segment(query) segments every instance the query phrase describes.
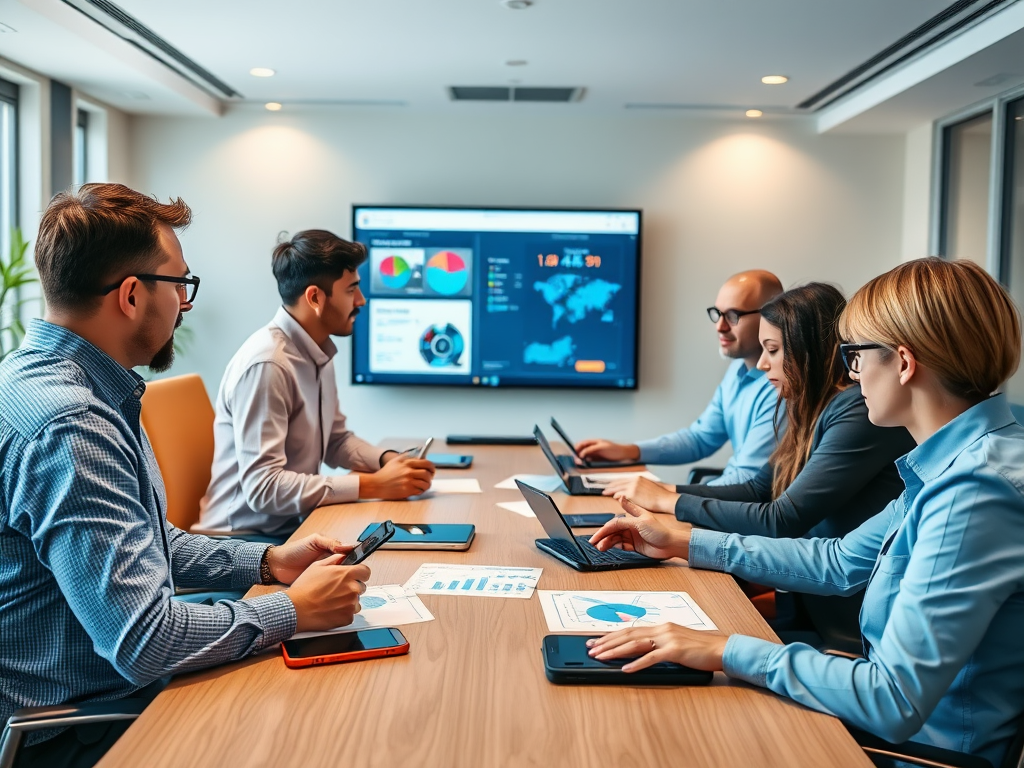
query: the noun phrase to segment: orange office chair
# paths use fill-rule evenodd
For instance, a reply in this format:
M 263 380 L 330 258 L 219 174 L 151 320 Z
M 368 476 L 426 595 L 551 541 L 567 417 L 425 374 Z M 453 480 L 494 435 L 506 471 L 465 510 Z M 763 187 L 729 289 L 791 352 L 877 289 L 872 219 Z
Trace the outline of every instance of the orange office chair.
M 168 521 L 186 532 L 199 518 L 201 500 L 209 485 L 214 452 L 214 411 L 201 378 L 195 373 L 149 382 L 142 400 L 141 421 L 150 441 L 166 487 Z

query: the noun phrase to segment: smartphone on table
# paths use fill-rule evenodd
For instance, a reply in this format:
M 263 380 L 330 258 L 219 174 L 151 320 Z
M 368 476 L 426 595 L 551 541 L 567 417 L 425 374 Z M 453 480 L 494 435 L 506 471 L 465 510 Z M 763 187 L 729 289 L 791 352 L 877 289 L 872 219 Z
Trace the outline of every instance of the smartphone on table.
M 285 664 L 292 669 L 318 665 L 353 661 L 406 654 L 409 650 L 409 642 L 397 628 L 375 628 L 348 632 L 320 635 L 284 641 L 282 645 L 282 653 Z
M 468 551 L 475 536 L 475 526 L 471 524 L 445 524 L 401 523 L 395 525 L 395 536 L 387 543 L 381 546 L 385 549 L 407 549 Z M 371 522 L 358 537 L 360 542 L 371 536 L 379 525 Z
M 643 670 L 631 673 L 623 672 L 621 667 L 633 659 L 626 658 L 607 661 L 599 661 L 589 656 L 586 641 L 595 636 L 549 635 L 543 639 L 542 648 L 546 675 L 550 682 L 561 684 L 624 685 L 642 686 L 659 685 L 673 686 L 709 684 L 713 678 L 713 672 L 694 669 L 670 662 L 662 662 Z
M 369 534 L 354 547 L 338 565 L 349 566 L 360 564 L 377 549 L 395 536 L 396 528 L 390 519 L 379 524 L 373 532 Z
M 468 468 L 472 465 L 473 459 L 473 455 L 459 454 L 437 453 L 430 453 L 426 455 L 427 460 L 431 461 L 437 469 L 461 469 Z

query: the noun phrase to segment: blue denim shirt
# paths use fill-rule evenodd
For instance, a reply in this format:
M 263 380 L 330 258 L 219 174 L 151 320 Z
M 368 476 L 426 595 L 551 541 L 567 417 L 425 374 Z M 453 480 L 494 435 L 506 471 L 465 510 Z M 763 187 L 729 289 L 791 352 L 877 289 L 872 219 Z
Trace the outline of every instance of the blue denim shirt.
M 734 453 L 727 463 L 721 476 L 711 481 L 708 485 L 737 485 L 752 479 L 767 462 L 777 443 L 773 423 L 778 393 L 761 370 L 748 368 L 743 360 L 736 360 L 729 367 L 708 406 L 698 419 L 687 428 L 652 439 L 638 442 L 642 462 L 652 464 L 684 464 L 700 460 L 711 455 L 729 441 Z
M 981 756 L 999 765 L 1024 709 L 1024 428 L 1013 420 L 1005 395 L 997 395 L 957 417 L 896 463 L 907 490 L 887 508 L 841 539 L 773 539 L 693 531 L 690 566 L 722 569 L 763 584 L 817 594 L 847 594 L 866 588 L 860 619 L 865 658 L 856 660 L 824 655 L 801 643 L 783 646 L 740 635 L 729 637 L 724 657 L 725 673 L 787 696 L 893 742 L 912 740 Z
M 171 601 L 175 586 L 241 588 L 257 582 L 264 544 L 216 540 L 184 533 L 166 522 L 164 487 L 150 445 L 139 424 L 143 380 L 82 338 L 64 328 L 34 320 L 20 349 L 0 364 L 0 723 L 19 707 L 123 698 L 158 678 L 239 658 L 285 639 L 295 631 L 295 610 L 284 592 L 209 606 Z M 29 744 L 57 732 L 32 734 Z

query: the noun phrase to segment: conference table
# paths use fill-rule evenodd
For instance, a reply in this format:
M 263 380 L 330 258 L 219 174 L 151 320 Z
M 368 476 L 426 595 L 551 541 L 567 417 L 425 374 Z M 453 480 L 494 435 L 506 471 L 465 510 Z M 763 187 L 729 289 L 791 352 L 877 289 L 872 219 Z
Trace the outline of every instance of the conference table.
M 530 600 L 425 594 L 420 598 L 436 620 L 399 627 L 411 644 L 409 655 L 299 669 L 287 669 L 277 648 L 238 662 L 175 678 L 101 761 L 99 766 L 201 767 L 288 766 L 307 768 L 350 766 L 662 766 L 868 766 L 872 765 L 837 719 L 815 712 L 773 694 L 716 673 L 712 685 L 674 688 L 555 685 L 546 680 L 540 648 L 548 629 L 536 593 Z M 318 508 L 303 522 L 295 537 L 317 532 L 352 542 L 369 523 L 386 519 L 409 523 L 474 523 L 478 534 L 467 552 L 379 550 L 366 561 L 373 571 L 368 585 L 404 584 L 423 562 L 541 567 L 539 589 L 686 591 L 722 631 L 778 640 L 729 575 L 689 569 L 683 561 L 670 561 L 657 568 L 591 573 L 580 573 L 538 550 L 533 541 L 546 535 L 537 520 L 496 506 L 496 502 L 523 500 L 518 490 L 498 490 L 493 485 L 515 473 L 551 474 L 538 447 L 474 446 L 468 451 L 452 445 L 449 452 L 471 452 L 475 462 L 468 470 L 439 470 L 438 477 L 477 478 L 483 493 L 427 495 L 417 500 L 364 502 Z M 552 494 L 566 514 L 617 511 L 613 499 Z M 388 440 L 387 447 L 407 448 L 416 440 Z M 283 587 L 255 586 L 249 596 Z

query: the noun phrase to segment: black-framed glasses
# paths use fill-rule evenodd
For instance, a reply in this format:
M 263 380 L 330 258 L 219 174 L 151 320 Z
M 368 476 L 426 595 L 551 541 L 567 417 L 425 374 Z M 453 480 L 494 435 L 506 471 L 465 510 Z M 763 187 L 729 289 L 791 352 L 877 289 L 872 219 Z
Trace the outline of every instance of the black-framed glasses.
M 723 316 L 729 326 L 735 326 L 739 321 L 741 317 L 756 314 L 760 314 L 760 310 L 751 310 L 747 311 L 734 309 L 729 309 L 724 311 L 720 310 L 716 307 L 712 306 L 707 308 L 707 313 L 711 321 L 717 324 Z
M 847 371 L 851 373 L 860 373 L 860 352 L 873 349 L 882 349 L 886 348 L 884 345 L 875 343 L 866 343 L 862 344 L 840 344 L 840 354 Z
M 119 288 L 127 277 L 133 277 L 142 281 L 154 281 L 175 283 L 182 303 L 193 303 L 200 284 L 200 278 L 195 276 L 184 277 L 152 274 L 135 274 L 126 277 L 101 289 L 101 295 L 105 295 Z

